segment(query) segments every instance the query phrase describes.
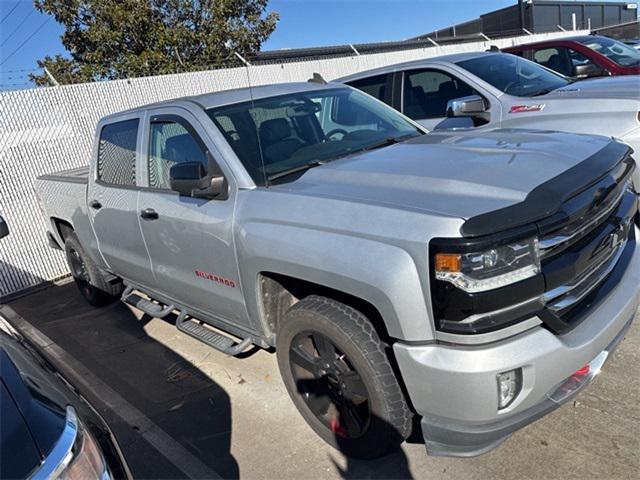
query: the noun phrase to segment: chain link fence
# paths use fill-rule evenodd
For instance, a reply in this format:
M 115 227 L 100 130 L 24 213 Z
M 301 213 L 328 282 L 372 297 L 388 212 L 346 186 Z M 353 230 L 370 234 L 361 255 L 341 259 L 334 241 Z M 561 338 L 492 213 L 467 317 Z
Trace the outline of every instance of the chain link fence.
M 234 68 L 217 68 L 210 66 L 204 71 L 123 80 L 0 92 L 0 213 L 8 223 L 11 234 L 0 241 L 0 301 L 67 275 L 68 271 L 63 253 L 48 247 L 45 234 L 47 225 L 42 215 L 34 188 L 34 181 L 37 176 L 87 165 L 90 159 L 94 130 L 99 119 L 108 114 L 160 101 L 235 88 L 293 81 L 307 81 L 316 71 L 328 80 L 352 73 L 390 64 L 451 53 L 485 50 L 493 44 L 499 48 L 566 35 L 562 33 L 551 33 L 453 45 L 435 46 L 372 54 L 356 54 L 336 58 L 281 62 L 274 61 Z

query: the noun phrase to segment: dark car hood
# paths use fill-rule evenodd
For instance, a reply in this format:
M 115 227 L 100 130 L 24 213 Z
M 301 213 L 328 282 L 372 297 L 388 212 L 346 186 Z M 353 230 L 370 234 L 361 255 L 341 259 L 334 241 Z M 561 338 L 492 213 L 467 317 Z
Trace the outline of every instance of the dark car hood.
M 10 334 L 6 322 L 0 317 L 0 378 L 3 384 L 25 422 L 34 443 L 41 457 L 45 457 L 50 451 L 59 438 L 64 427 L 66 406 L 69 402 L 60 385 L 58 379 L 39 355 L 33 352 L 31 347 Z M 2 438 L 3 444 L 6 439 Z
M 131 474 L 113 434 L 101 416 L 68 381 L 61 372 L 45 358 L 45 353 L 40 350 L 13 327 L 12 323 L 2 316 L 2 309 L 0 309 L 0 351 L 2 356 L 0 378 L 2 384 L 30 434 L 31 440 L 23 438 L 26 451 L 35 447 L 40 460 L 48 455 L 58 441 L 66 423 L 67 407 L 72 406 L 83 426 L 98 442 L 105 459 L 114 478 L 131 478 Z M 5 442 L 4 431 L 0 428 L 0 441 Z M 3 457 L 12 453 L 0 448 Z M 19 474 L 0 477 L 27 477 Z M 22 322 L 16 314 L 15 322 Z M 20 449 L 12 449 L 20 454 Z
M 427 212 L 465 219 L 522 202 L 534 188 L 573 167 L 607 146 L 612 141 L 607 138 L 563 133 L 512 129 L 502 129 L 475 133 L 433 132 L 400 144 L 356 155 L 309 170 L 296 181 L 276 187 L 293 193 L 337 198 Z

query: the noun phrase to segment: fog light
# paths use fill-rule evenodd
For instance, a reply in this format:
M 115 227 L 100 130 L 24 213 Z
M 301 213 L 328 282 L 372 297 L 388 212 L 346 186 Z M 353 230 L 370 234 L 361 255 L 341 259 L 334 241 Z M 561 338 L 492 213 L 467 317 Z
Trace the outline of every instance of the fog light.
M 497 375 L 498 393 L 498 408 L 503 409 L 510 405 L 520 391 L 522 380 L 522 373 L 520 368 L 505 372 Z

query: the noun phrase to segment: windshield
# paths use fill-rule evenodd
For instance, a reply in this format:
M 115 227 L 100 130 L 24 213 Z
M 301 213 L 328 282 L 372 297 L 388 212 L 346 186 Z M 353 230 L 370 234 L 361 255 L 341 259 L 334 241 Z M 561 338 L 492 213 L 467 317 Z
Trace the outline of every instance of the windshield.
M 261 99 L 207 110 L 208 114 L 222 133 L 256 184 L 264 186 L 277 177 L 279 182 L 290 181 L 296 177 L 286 172 L 302 173 L 305 169 L 367 149 L 380 147 L 423 133 L 393 109 L 356 90 L 345 88 L 337 88 L 297 93 Z
M 627 67 L 640 65 L 640 51 L 637 50 L 621 42 L 612 39 L 600 37 L 587 38 L 589 39 L 579 40 L 582 44 L 606 57 L 620 66 Z
M 501 53 L 491 54 L 464 61 L 458 62 L 456 64 L 505 93 L 516 96 L 529 97 L 544 94 L 567 85 L 571 82 L 564 77 L 551 72 L 535 63 L 517 56 Z

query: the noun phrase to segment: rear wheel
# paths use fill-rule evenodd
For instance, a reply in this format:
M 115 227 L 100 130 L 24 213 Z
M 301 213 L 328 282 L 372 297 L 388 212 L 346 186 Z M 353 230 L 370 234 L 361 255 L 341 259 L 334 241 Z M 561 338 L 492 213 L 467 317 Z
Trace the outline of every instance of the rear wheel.
M 324 297 L 310 296 L 293 306 L 285 316 L 277 338 L 277 354 L 280 371 L 292 400 L 309 425 L 328 443 L 349 456 L 359 458 L 377 458 L 398 447 L 411 433 L 412 416 L 384 350 L 384 346 L 369 320 L 359 312 L 343 304 Z
M 111 283 L 105 279 L 103 272 L 97 266 L 85 253 L 75 233 L 70 232 L 65 241 L 65 251 L 69 267 L 72 275 L 82 295 L 89 304 L 96 306 L 102 306 L 112 302 L 119 298 L 123 288 L 121 282 Z

